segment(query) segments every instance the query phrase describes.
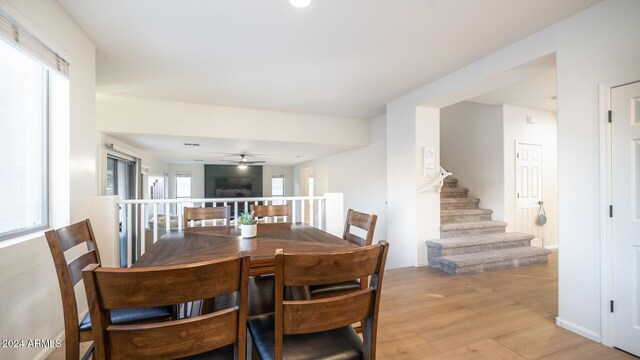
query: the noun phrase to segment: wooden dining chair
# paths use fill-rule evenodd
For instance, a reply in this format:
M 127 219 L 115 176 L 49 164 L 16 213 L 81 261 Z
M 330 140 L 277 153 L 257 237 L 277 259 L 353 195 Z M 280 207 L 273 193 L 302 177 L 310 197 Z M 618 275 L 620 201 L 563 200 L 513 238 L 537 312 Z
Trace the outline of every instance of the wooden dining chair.
M 80 320 L 78 314 L 78 307 L 74 287 L 82 278 L 82 269 L 90 264 L 100 264 L 100 257 L 97 245 L 90 221 L 86 220 L 55 230 L 46 231 L 45 236 L 52 255 L 58 279 L 62 300 L 65 331 L 65 347 L 67 360 L 78 360 L 80 353 L 79 342 L 93 341 L 93 335 L 91 331 L 92 325 L 89 313 Z M 111 320 L 115 323 L 127 323 L 159 319 L 169 319 L 173 313 L 173 306 L 139 309 L 123 309 L 113 312 Z M 87 251 L 69 262 L 65 259 L 65 252 L 85 242 Z M 94 346 L 90 346 L 81 359 L 90 359 Z
M 246 360 L 246 314 L 249 271 L 249 253 L 242 253 L 237 256 L 197 263 L 143 268 L 103 268 L 97 265 L 92 265 L 83 270 L 83 274 L 90 311 L 92 317 L 96 359 L 174 359 L 178 358 L 199 359 L 233 359 Z M 238 293 L 237 301 L 225 308 L 194 317 L 167 322 L 132 325 L 116 325 L 111 323 L 109 315 L 118 308 L 160 306 L 222 296 L 231 293 Z
M 308 359 L 376 359 L 377 324 L 383 276 L 388 248 L 387 242 L 382 241 L 375 245 L 335 252 L 319 253 L 286 253 L 282 250 L 276 251 L 275 266 L 275 314 L 258 316 L 249 320 L 248 325 L 256 358 L 278 360 L 292 358 L 297 360 Z M 292 301 L 283 299 L 285 287 L 336 283 L 371 276 L 370 285 L 356 292 L 319 299 Z M 364 331 L 362 341 L 350 324 L 364 321 Z
M 253 213 L 254 211 L 254 217 L 265 222 L 269 222 L 273 218 L 273 222 L 277 222 L 279 216 L 281 218 L 286 218 L 286 222 L 291 222 L 291 204 L 286 204 L 284 205 L 251 205 L 250 208 Z
M 184 207 L 183 228 L 186 232 L 189 228 L 191 221 L 210 221 L 214 225 L 206 226 L 202 226 L 196 225 L 192 228 L 218 228 L 221 226 L 230 227 L 230 206 L 211 207 Z M 218 221 L 223 221 L 223 225 L 216 225 Z
M 377 215 L 370 215 L 350 209 L 348 209 L 343 235 L 343 239 L 360 246 L 368 246 L 372 244 L 374 234 L 377 221 Z M 341 293 L 346 293 L 366 288 L 367 277 L 357 280 L 352 280 L 339 283 L 314 286 L 309 287 L 309 293 L 312 298 L 320 298 Z M 352 232 L 352 228 L 359 228 L 364 237 L 357 235 Z

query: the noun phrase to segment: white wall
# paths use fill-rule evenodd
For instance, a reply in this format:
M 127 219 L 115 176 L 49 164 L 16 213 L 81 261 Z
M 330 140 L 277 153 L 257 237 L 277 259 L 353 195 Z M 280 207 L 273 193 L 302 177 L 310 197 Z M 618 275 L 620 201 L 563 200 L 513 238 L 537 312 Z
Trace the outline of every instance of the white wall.
M 284 175 L 285 179 L 285 196 L 293 196 L 294 182 L 294 166 L 278 166 L 264 165 L 262 168 L 263 174 L 263 197 L 270 197 L 272 194 L 271 181 L 272 175 Z
M 171 163 L 168 164 L 169 178 L 169 182 L 168 186 L 169 192 L 169 198 L 174 199 L 176 198 L 176 172 L 190 172 L 192 181 L 192 198 L 199 198 L 201 199 L 205 197 L 204 178 L 204 164 L 181 164 Z
M 97 95 L 97 126 L 100 131 L 116 133 L 129 133 L 205 137 L 228 139 L 246 139 L 285 142 L 321 144 L 325 143 L 361 146 L 368 144 L 368 124 L 366 119 L 290 113 L 165 101 Z M 242 131 L 238 131 L 238 125 L 242 123 Z
M 538 144 L 542 146 L 542 156 L 543 199 L 548 222 L 542 229 L 542 236 L 545 248 L 556 248 L 558 243 L 557 234 L 558 219 L 557 204 L 558 163 L 557 158 L 557 117 L 555 112 L 508 105 L 503 106 L 504 118 L 504 202 L 505 214 L 504 221 L 508 222 L 507 231 L 515 231 L 515 217 L 516 211 L 515 200 L 515 146 L 516 142 L 532 144 Z M 534 116 L 536 124 L 527 124 L 527 116 Z M 540 240 L 536 240 L 532 245 L 538 246 L 542 245 Z
M 503 136 L 503 115 L 502 106 L 488 105 L 473 102 L 465 101 L 441 109 L 440 136 L 441 162 L 444 168 L 453 173 L 453 177 L 459 180 L 458 187 L 464 187 L 469 189 L 469 196 L 481 199 L 480 207 L 493 210 L 493 219 L 498 220 L 505 219 L 504 205 L 505 201 L 504 195 Z
M 320 181 L 320 185 L 316 187 L 315 195 L 320 195 L 325 192 L 339 192 L 344 194 L 344 201 L 345 215 L 348 208 L 378 215 L 378 219 L 374 236 L 374 242 L 387 238 L 386 181 L 386 156 L 385 119 L 383 115 L 370 120 L 370 144 L 364 147 L 299 164 L 294 168 L 295 190 L 295 195 L 300 195 L 299 191 L 300 171 L 305 168 L 314 168 L 314 182 L 317 176 Z
M 600 109 L 598 84 L 617 85 L 640 79 L 640 28 L 638 18 L 640 11 L 640 0 L 608 0 L 500 50 L 391 102 L 387 108 L 388 134 L 387 139 L 389 179 L 401 179 L 415 174 L 415 167 L 403 161 L 403 154 L 408 151 L 406 141 L 415 127 L 415 108 L 419 106 L 444 107 L 498 88 L 490 80 L 527 62 L 555 52 L 557 64 L 558 116 L 558 172 L 559 304 L 557 324 L 597 341 L 601 341 L 603 311 L 606 304 L 601 296 L 601 224 L 605 219 L 605 210 L 608 200 L 600 197 L 601 173 L 606 170 L 600 162 L 601 117 L 606 109 Z M 387 194 L 390 198 L 401 197 L 393 207 L 389 204 L 389 212 L 414 211 L 410 191 L 411 184 L 395 180 L 388 183 L 389 190 L 398 185 L 398 190 Z M 406 221 L 391 222 L 390 214 L 389 229 L 404 225 Z M 402 248 L 409 252 L 414 250 Z
M 95 48 L 89 39 L 54 1 L 28 0 L 0 0 L 0 7 L 14 15 L 20 20 L 26 19 L 26 26 L 39 30 L 55 47 L 64 49 L 68 53 L 70 64 L 70 146 L 66 154 L 69 158 L 69 182 L 61 191 L 70 192 L 66 214 L 50 214 L 58 221 L 51 225 L 57 227 L 81 220 L 88 216 L 88 198 L 97 194 L 96 169 L 95 90 Z M 62 308 L 57 280 L 52 259 L 43 235 L 14 244 L 11 240 L 0 243 L 0 317 L 0 339 L 54 339 L 61 335 L 63 328 Z M 0 359 L 32 359 L 46 354 L 51 349 L 30 348 L 12 349 L 0 348 Z

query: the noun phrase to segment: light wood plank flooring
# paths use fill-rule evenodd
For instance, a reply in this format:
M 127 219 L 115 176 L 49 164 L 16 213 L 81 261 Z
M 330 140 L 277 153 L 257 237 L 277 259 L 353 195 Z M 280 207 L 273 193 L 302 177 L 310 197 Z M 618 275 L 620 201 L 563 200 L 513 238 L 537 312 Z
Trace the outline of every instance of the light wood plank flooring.
M 636 359 L 632 356 L 599 344 L 555 326 L 554 322 L 557 315 L 557 252 L 549 256 L 549 263 L 473 275 L 451 276 L 430 268 L 409 268 L 390 270 L 385 273 L 379 326 L 378 359 L 447 360 L 506 360 L 519 359 L 568 360 Z M 51 360 L 64 359 L 64 350 L 60 348 L 47 358 Z

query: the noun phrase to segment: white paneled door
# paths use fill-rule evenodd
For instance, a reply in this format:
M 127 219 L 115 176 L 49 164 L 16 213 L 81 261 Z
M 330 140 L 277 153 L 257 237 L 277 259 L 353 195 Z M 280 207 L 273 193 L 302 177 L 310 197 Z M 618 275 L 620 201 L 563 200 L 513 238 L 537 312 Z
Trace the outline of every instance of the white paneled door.
M 615 347 L 640 356 L 640 82 L 611 89 L 612 126 L 612 157 L 611 192 L 613 208 L 612 216 L 613 312 L 613 333 L 612 342 Z
M 540 227 L 536 225 L 536 218 L 538 214 L 539 204 L 542 199 L 542 146 L 538 144 L 534 144 L 516 143 L 516 150 L 516 231 L 533 235 L 537 238 L 532 241 L 532 245 L 538 245 L 543 248 L 542 232 Z

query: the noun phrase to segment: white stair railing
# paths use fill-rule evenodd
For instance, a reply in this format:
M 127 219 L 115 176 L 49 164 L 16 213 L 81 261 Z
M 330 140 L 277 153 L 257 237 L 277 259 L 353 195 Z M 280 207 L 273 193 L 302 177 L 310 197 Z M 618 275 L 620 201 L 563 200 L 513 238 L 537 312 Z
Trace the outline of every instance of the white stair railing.
M 439 176 L 431 180 L 425 184 L 425 185 L 418 189 L 418 193 L 423 193 L 437 186 L 436 192 L 441 192 L 444 183 L 444 179 L 452 174 L 453 173 L 449 172 L 441 166 L 440 168 L 440 172 Z
M 120 214 L 120 219 L 126 219 L 126 223 L 122 225 L 123 240 L 116 239 L 119 257 L 125 256 L 126 261 L 117 260 L 119 264 L 129 266 L 133 263 L 148 250 L 147 239 L 152 239 L 153 244 L 165 233 L 182 230 L 183 226 L 184 207 L 199 206 L 230 206 L 231 214 L 231 226 L 238 226 L 236 220 L 242 211 L 249 210 L 251 205 L 271 205 L 290 204 L 292 209 L 291 223 L 305 222 L 305 207 L 308 211 L 308 224 L 339 236 L 337 228 L 343 220 L 343 194 L 325 194 L 325 196 L 263 197 L 241 198 L 166 199 L 136 200 L 122 200 L 116 201 Z M 200 226 L 205 226 L 203 221 Z M 329 208 L 331 213 L 327 214 Z

